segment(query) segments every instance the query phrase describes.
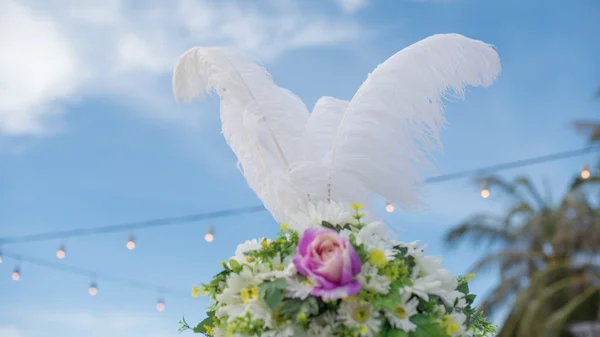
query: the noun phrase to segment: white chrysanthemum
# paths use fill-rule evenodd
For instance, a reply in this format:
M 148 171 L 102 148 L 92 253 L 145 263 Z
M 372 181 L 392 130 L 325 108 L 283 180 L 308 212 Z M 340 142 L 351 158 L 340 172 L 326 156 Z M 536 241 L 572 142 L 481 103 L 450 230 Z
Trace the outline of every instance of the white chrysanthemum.
M 377 266 L 381 266 L 394 259 L 398 251 L 393 248 L 394 245 L 392 241 L 388 240 L 388 233 L 386 232 L 386 228 L 384 224 L 380 222 L 371 222 L 363 227 L 356 236 L 356 240 L 357 244 L 364 244 L 365 249 L 369 252 L 371 263 Z
M 226 335 L 226 331 L 225 328 L 221 327 L 213 327 L 213 337 L 224 337 Z
M 217 295 L 216 299 L 221 305 L 238 304 L 251 301 L 258 297 L 258 294 L 254 294 L 255 287 L 257 290 L 257 282 L 255 278 L 255 275 L 250 268 L 245 266 L 239 274 L 231 273 L 226 280 L 226 286 L 222 293 Z
M 417 308 L 419 301 L 416 297 L 411 300 L 407 300 L 411 296 L 405 293 L 403 297 L 403 302 L 396 307 L 393 311 L 386 310 L 384 313 L 390 324 L 395 328 L 400 329 L 406 332 L 410 332 L 416 330 L 416 325 L 410 321 L 410 318 L 418 313 Z
M 274 323 L 272 317 L 273 317 L 273 313 L 271 309 L 267 305 L 267 304 L 261 301 L 256 301 L 245 304 L 237 304 L 222 306 L 218 308 L 215 315 L 219 318 L 228 316 L 228 323 L 232 322 L 238 317 L 245 316 L 246 314 L 250 314 L 250 317 L 254 320 L 261 320 L 264 322 L 264 326 L 268 328 L 274 328 Z
M 429 294 L 437 294 L 443 292 L 442 283 L 435 275 L 427 275 L 429 276 L 419 277 L 412 280 L 413 284 L 412 286 L 406 286 L 402 289 L 408 293 L 413 294 L 427 301 L 429 300 Z
M 362 265 L 361 272 L 357 277 L 361 285 L 361 288 L 381 294 L 385 295 L 385 294 L 389 293 L 390 285 L 391 281 L 386 276 L 378 274 L 378 269 L 374 266 L 369 263 L 364 263 L 366 264 Z
M 391 249 L 394 245 L 393 241 L 389 240 L 389 237 L 391 233 L 384 223 L 377 221 L 366 224 L 356 235 L 357 244 L 364 244 L 367 250 L 374 249 L 381 249 L 379 250 Z
M 414 285 L 411 287 L 405 287 L 405 289 L 426 300 L 428 299 L 428 295 L 435 295 L 440 296 L 447 306 L 453 306 L 457 299 L 464 297 L 464 294 L 456 290 L 458 283 L 457 278 L 448 270 L 443 267 L 441 257 L 433 256 L 425 256 L 420 249 L 413 249 L 412 254 L 415 258 L 416 266 L 413 270 L 412 276 Z
M 467 307 L 468 303 L 467 304 L 466 298 L 462 297 L 462 299 L 460 296 L 455 306 L 454 307 L 459 309 L 463 309 Z
M 418 240 L 408 243 L 397 241 L 392 240 L 392 241 L 395 245 L 407 248 L 407 254 L 415 257 L 424 255 L 424 251 L 426 247 L 427 246 L 419 246 L 419 242 Z
M 285 296 L 291 298 L 298 298 L 303 300 L 307 298 L 311 293 L 315 285 L 307 278 L 302 276 L 295 276 L 287 278 L 287 286 L 285 290 Z
M 295 328 L 290 321 L 286 323 L 278 326 L 272 329 L 261 334 L 260 337 L 292 337 L 296 336 L 295 329 Z
M 333 336 L 333 332 L 337 329 L 338 323 L 336 320 L 336 314 L 333 312 L 327 312 L 319 316 L 312 318 L 307 331 L 310 337 L 329 337 Z
M 445 326 L 447 334 L 453 337 L 461 337 L 469 335 L 465 324 L 466 320 L 466 315 L 460 312 L 455 312 L 445 315 L 442 321 L 442 325 Z
M 296 269 L 292 262 L 293 256 L 289 256 L 282 258 L 280 254 L 279 254 L 270 260 L 271 265 L 270 267 L 266 264 L 262 264 L 258 265 L 258 273 L 257 278 L 262 281 L 267 280 L 273 280 L 279 278 L 285 278 L 290 277 L 296 274 Z
M 266 239 L 252 239 L 238 245 L 235 254 L 236 255 L 231 258 L 240 263 L 247 263 L 249 262 L 245 253 L 258 250 L 262 248 L 261 242 Z
M 258 280 L 250 267 L 245 266 L 239 274 L 232 273 L 228 276 L 225 289 L 216 298 L 220 305 L 216 313 L 217 318 L 228 316 L 230 322 L 237 317 L 250 313 L 253 319 L 260 319 L 264 320 L 266 326 L 272 326 L 272 312 L 268 306 L 260 300 L 258 285 Z
M 352 215 L 351 208 L 345 204 L 334 202 L 326 202 L 322 201 L 317 203 L 308 203 L 299 211 L 289 218 L 292 219 L 288 225 L 293 229 L 301 232 L 312 226 L 320 226 L 324 220 L 335 225 L 344 225 L 352 221 Z
M 342 301 L 342 302 L 338 309 L 338 319 L 341 323 L 349 328 L 355 329 L 359 329 L 361 337 L 374 337 L 379 333 L 381 326 L 381 321 L 379 312 L 374 309 L 370 304 L 353 299 L 352 299 Z

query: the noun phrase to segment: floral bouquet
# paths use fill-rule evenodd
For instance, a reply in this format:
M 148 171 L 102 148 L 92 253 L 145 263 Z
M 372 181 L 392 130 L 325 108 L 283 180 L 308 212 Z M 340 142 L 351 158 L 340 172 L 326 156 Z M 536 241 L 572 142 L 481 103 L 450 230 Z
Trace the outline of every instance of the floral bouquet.
M 336 223 L 324 222 L 300 231 L 283 224 L 277 240 L 252 240 L 238 246 L 235 256 L 223 264 L 224 270 L 215 276 L 211 282 L 193 291 L 206 293 L 214 301 L 206 318 L 192 330 L 210 337 L 233 336 L 289 337 L 294 336 L 326 337 L 333 336 L 347 337 L 404 336 L 426 337 L 491 336 L 495 329 L 472 306 L 475 295 L 469 294 L 467 282 L 473 275 L 457 279 L 447 270 L 442 268 L 440 258 L 425 255 L 415 242 L 407 244 L 389 239 L 382 222 L 363 222 L 362 205 L 352 204 L 353 211 L 346 221 Z M 183 329 L 192 328 L 183 322 Z
M 368 77 L 350 101 L 325 96 L 319 99 L 310 115 L 301 100 L 288 90 L 278 87 L 264 68 L 222 47 L 195 47 L 183 54 L 173 72 L 174 97 L 188 99 L 213 91 L 219 96 L 223 135 L 238 159 L 238 166 L 248 183 L 278 223 L 283 224 L 278 238 L 249 241 L 239 246 L 234 257 L 222 263 L 224 270 L 194 293 L 205 292 L 214 302 L 205 320 L 192 329 L 184 320 L 181 327 L 213 337 L 330 337 L 418 337 L 489 336 L 494 330 L 472 306 L 475 296 L 468 292 L 467 277 L 457 278 L 441 266 L 441 259 L 425 256 L 416 243 L 408 244 L 391 240 L 383 224 L 370 219 L 359 203 L 369 204 L 373 196 L 378 196 L 406 210 L 413 210 L 421 206 L 420 190 L 423 180 L 420 170 L 432 169 L 431 153 L 440 147 L 439 134 L 444 122 L 444 98 L 450 95 L 461 99 L 467 86 L 489 86 L 501 72 L 498 55 L 490 45 L 455 34 L 433 35 L 404 49 L 378 66 Z

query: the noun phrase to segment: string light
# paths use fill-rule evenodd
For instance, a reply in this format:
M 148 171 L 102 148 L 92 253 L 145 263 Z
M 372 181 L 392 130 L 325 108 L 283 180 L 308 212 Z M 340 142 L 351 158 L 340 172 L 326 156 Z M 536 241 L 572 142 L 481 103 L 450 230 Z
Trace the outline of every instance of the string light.
M 395 208 L 394 205 L 388 202 L 385 207 L 385 210 L 389 213 L 390 213 L 394 212 Z
M 166 307 L 163 299 L 158 299 L 157 304 L 156 302 L 156 307 L 157 311 L 162 312 L 164 311 Z
M 481 193 L 481 197 L 485 199 L 489 197 L 490 196 L 490 192 L 488 188 L 487 182 L 483 182 L 482 185 Z
M 586 179 L 588 179 L 591 175 L 591 173 L 586 163 L 582 167 L 581 174 L 581 178 L 585 180 Z
M 20 265 L 25 262 L 31 265 L 52 269 L 71 274 L 87 277 L 90 281 L 90 285 L 87 292 L 92 296 L 97 296 L 98 292 L 98 284 L 97 282 L 100 278 L 104 282 L 108 282 L 142 290 L 155 292 L 158 288 L 158 298 L 164 299 L 164 294 L 168 294 L 183 298 L 189 299 L 189 292 L 170 288 L 154 284 L 150 284 L 143 281 L 127 279 L 117 276 L 103 275 L 99 275 L 94 271 L 67 265 L 62 263 L 25 256 L 4 250 L 3 253 L 5 258 L 11 259 L 15 261 L 15 268 L 13 272 L 13 279 L 17 280 L 21 277 Z
M 214 238 L 214 228 L 211 226 L 210 226 L 207 233 L 206 233 L 204 238 L 206 242 L 210 243 L 213 242 Z
M 133 235 L 131 235 L 126 245 L 127 249 L 132 250 L 134 250 L 136 246 L 135 240 Z
M 88 293 L 92 296 L 96 296 L 98 293 L 98 287 L 96 282 L 91 282 L 89 287 L 88 289 Z
M 65 258 L 66 254 L 65 246 L 62 243 L 59 247 L 59 248 L 56 253 L 56 257 L 59 259 L 61 259 Z
M 20 280 L 20 267 L 17 265 L 14 270 L 12 274 L 12 278 L 15 282 L 16 281 Z
M 0 237 L 0 244 L 9 244 L 57 239 L 61 239 L 67 237 L 78 237 L 134 230 L 202 221 L 245 214 L 257 213 L 266 211 L 263 205 L 244 208 L 235 208 L 218 211 L 175 217 L 155 219 L 124 224 L 104 226 L 89 228 L 84 228 L 62 231 L 56 231 L 9 237 Z M 600 152 L 600 146 L 589 146 L 584 148 L 568 151 L 539 156 L 483 167 L 427 178 L 424 183 L 430 184 L 443 182 L 468 177 L 481 172 L 495 173 L 500 171 L 575 157 L 578 156 L 587 155 L 592 152 Z M 489 198 L 489 189 L 487 194 Z

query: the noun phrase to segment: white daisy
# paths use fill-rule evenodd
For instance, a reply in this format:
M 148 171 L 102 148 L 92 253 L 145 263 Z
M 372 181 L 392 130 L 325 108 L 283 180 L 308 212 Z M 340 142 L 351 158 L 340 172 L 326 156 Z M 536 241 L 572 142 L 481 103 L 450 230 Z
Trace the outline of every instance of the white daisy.
M 359 329 L 361 337 L 374 337 L 379 333 L 381 326 L 381 321 L 379 312 L 375 310 L 372 306 L 365 302 L 354 299 L 343 300 L 338 309 L 338 320 L 347 327 L 353 329 Z
M 385 225 L 385 224 L 379 221 L 375 221 L 367 224 L 363 227 L 361 229 L 357 235 L 357 243 L 363 243 L 368 249 L 375 248 L 383 249 L 393 247 L 393 242 L 388 239 L 390 233 L 388 228 Z
M 407 254 L 415 257 L 424 255 L 424 251 L 427 245 L 419 247 L 419 242 L 418 240 L 408 243 L 396 241 L 391 241 L 396 245 L 407 248 Z
M 280 254 L 279 254 L 270 260 L 271 264 L 270 268 L 265 264 L 260 264 L 258 267 L 259 272 L 257 277 L 260 281 L 269 280 L 273 280 L 279 278 L 289 277 L 293 276 L 297 272 L 292 262 L 293 258 L 292 255 L 282 258 Z
M 384 224 L 380 222 L 371 222 L 363 227 L 356 236 L 356 240 L 357 244 L 364 244 L 365 249 L 370 252 L 371 255 L 376 254 L 380 263 L 373 261 L 377 265 L 393 260 L 398 252 L 393 247 L 392 241 L 388 240 L 387 237 L 386 228 Z
M 258 293 L 255 291 L 258 285 L 255 279 L 255 276 L 251 268 L 244 266 L 242 270 L 239 274 L 231 273 L 226 280 L 226 286 L 222 293 L 216 296 L 217 301 L 224 305 L 245 303 L 258 299 Z
M 213 337 L 224 337 L 226 335 L 226 331 L 224 327 L 213 327 Z
M 292 337 L 296 335 L 295 332 L 295 327 L 290 323 L 292 322 L 287 322 L 261 334 L 260 337 Z
M 462 299 L 460 296 L 455 306 L 453 307 L 460 309 L 464 309 L 467 305 L 467 303 L 466 298 L 462 297 Z
M 407 300 L 411 296 L 405 293 L 403 297 L 403 302 L 396 307 L 393 311 L 386 310 L 384 313 L 390 324 L 395 328 L 400 329 L 406 332 L 410 332 L 416 329 L 416 325 L 410 321 L 410 318 L 418 313 L 417 308 L 419 301 L 416 297 L 411 300 Z
M 443 292 L 442 283 L 435 275 L 427 275 L 429 276 L 420 277 L 412 280 L 413 284 L 412 286 L 406 286 L 402 289 L 410 294 L 413 294 L 427 301 L 429 300 L 429 294 L 437 294 Z
M 445 315 L 441 323 L 446 329 L 446 333 L 453 337 L 461 336 L 459 337 L 467 336 L 468 333 L 465 325 L 466 319 L 466 315 L 460 312 L 455 311 L 451 314 Z
M 222 306 L 218 308 L 215 315 L 219 318 L 227 316 L 228 318 L 228 323 L 232 322 L 238 317 L 245 316 L 246 314 L 250 314 L 250 317 L 254 320 L 261 320 L 264 322 L 264 326 L 268 328 L 274 328 L 273 313 L 271 309 L 267 305 L 267 304 L 261 301 L 256 301 L 245 304 L 234 304 L 230 305 Z
M 311 318 L 307 333 L 311 337 L 328 337 L 333 336 L 333 332 L 337 329 L 338 323 L 336 320 L 336 316 L 334 312 L 327 312 L 319 316 Z
M 391 281 L 387 277 L 383 275 L 379 275 L 378 272 L 379 270 L 374 266 L 369 263 L 364 263 L 366 264 L 362 265 L 361 272 L 357 277 L 361 285 L 361 288 L 375 292 L 381 294 L 387 294 L 389 291 Z
M 249 263 L 248 257 L 244 254 L 253 251 L 260 250 L 262 247 L 261 242 L 266 239 L 255 239 L 249 240 L 243 243 L 238 245 L 235 254 L 231 259 L 233 259 L 240 263 Z
M 269 307 L 265 303 L 260 300 L 258 287 L 259 281 L 250 267 L 244 266 L 242 270 L 239 274 L 231 273 L 227 279 L 225 288 L 221 294 L 217 295 L 216 299 L 221 304 L 216 313 L 217 318 L 228 316 L 230 322 L 237 317 L 250 313 L 252 318 L 265 320 L 265 326 L 272 326 L 272 313 Z
M 285 296 L 291 298 L 298 298 L 303 300 L 307 298 L 311 293 L 315 285 L 307 278 L 303 276 L 295 276 L 287 278 L 287 286 L 285 290 Z
M 344 225 L 352 220 L 352 212 L 349 206 L 341 203 L 321 201 L 317 203 L 308 202 L 291 217 L 292 221 L 288 224 L 290 228 L 301 232 L 312 226 L 321 226 L 322 222 L 326 221 L 334 225 Z

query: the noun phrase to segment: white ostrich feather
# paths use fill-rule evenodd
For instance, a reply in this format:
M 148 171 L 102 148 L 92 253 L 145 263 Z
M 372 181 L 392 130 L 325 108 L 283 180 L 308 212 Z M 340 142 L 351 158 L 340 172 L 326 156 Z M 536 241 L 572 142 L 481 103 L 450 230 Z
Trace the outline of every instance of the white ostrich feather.
M 289 166 L 301 158 L 302 142 L 304 129 L 309 114 L 301 100 L 287 90 L 276 86 L 267 71 L 257 64 L 249 62 L 227 49 L 215 47 L 197 47 L 189 50 L 181 56 L 173 74 L 173 89 L 176 100 L 182 98 L 187 101 L 197 96 L 202 97 L 207 93 L 214 91 L 221 97 L 221 115 L 223 135 L 238 158 L 241 169 L 249 185 L 276 218 L 281 218 L 280 214 L 290 202 L 281 195 L 292 195 L 294 199 L 299 193 L 287 186 L 281 185 Z
M 315 139 L 304 140 L 307 147 L 304 153 L 314 153 L 325 156 L 319 159 L 309 158 L 308 164 L 299 164 L 298 167 L 309 167 L 310 173 L 294 170 L 293 180 L 305 190 L 310 191 L 312 198 L 350 202 L 363 202 L 369 199 L 369 192 L 373 192 L 406 209 L 420 208 L 420 190 L 423 180 L 420 171 L 432 170 L 431 152 L 440 148 L 439 133 L 445 122 L 443 98 L 450 96 L 463 98 L 466 86 L 490 86 L 500 72 L 500 63 L 497 53 L 490 45 L 455 34 L 444 34 L 429 37 L 402 50 L 377 67 L 361 86 L 345 109 L 341 111 L 341 104 L 326 110 L 333 115 L 326 118 L 317 115 L 316 125 L 311 126 L 319 132 L 311 132 L 306 135 Z
M 253 189 L 278 221 L 289 221 L 289 215 L 306 206 L 307 200 L 313 203 L 323 201 L 368 203 L 374 193 L 405 209 L 414 209 L 421 206 L 422 171 L 433 170 L 431 154 L 441 148 L 439 133 L 445 122 L 443 100 L 449 97 L 463 98 L 467 86 L 490 86 L 501 71 L 497 53 L 490 45 L 455 34 L 443 34 L 429 37 L 402 50 L 378 66 L 358 90 L 350 102 L 328 97 L 321 97 L 309 118 L 305 105 L 290 92 L 275 85 L 264 69 L 220 48 L 194 48 L 183 54 L 176 68 L 173 79 L 175 97 L 188 100 L 214 89 L 221 97 L 221 114 L 224 136 L 238 158 L 244 175 Z

